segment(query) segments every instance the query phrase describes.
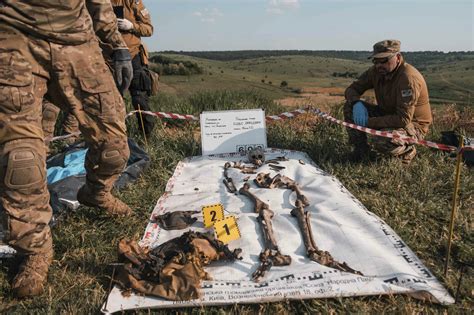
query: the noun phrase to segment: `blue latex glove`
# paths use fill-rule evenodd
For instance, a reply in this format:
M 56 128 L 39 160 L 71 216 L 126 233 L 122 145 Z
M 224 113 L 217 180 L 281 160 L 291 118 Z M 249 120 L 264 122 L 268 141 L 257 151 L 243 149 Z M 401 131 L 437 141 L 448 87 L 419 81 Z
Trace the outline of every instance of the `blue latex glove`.
M 353 119 L 356 124 L 362 126 L 366 127 L 368 122 L 368 113 L 367 109 L 361 101 L 357 101 L 353 106 Z

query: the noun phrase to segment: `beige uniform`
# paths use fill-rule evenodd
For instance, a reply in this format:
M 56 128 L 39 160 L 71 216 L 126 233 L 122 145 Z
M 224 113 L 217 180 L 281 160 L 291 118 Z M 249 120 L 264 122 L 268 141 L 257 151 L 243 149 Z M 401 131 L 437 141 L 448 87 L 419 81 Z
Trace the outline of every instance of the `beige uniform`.
M 72 0 L 66 1 L 52 0 L 48 1 L 32 0 L 0 0 L 0 182 L 0 208 L 1 220 L 5 234 L 4 240 L 20 253 L 33 254 L 48 252 L 51 248 L 51 234 L 48 224 L 52 215 L 46 182 L 45 155 L 41 117 L 43 97 L 47 91 L 54 103 L 63 104 L 79 121 L 81 131 L 89 147 L 85 165 L 87 172 L 86 185 L 96 192 L 110 192 L 113 183 L 125 165 L 129 155 L 126 134 L 124 105 L 111 73 L 105 63 L 95 35 L 107 40 L 116 47 L 127 47 L 118 33 L 114 14 L 109 0 Z M 91 14 L 96 23 L 92 23 Z
M 374 89 L 376 100 L 378 105 L 366 104 L 369 114 L 367 127 L 375 129 L 396 130 L 400 133 L 420 139 L 425 136 L 432 121 L 431 110 L 426 82 L 417 69 L 405 62 L 402 57 L 400 64 L 393 72 L 386 76 L 378 74 L 374 65 L 362 74 L 360 78 L 350 85 L 345 92 L 346 103 L 344 109 L 345 120 L 352 122 L 352 107 L 354 103 L 360 100 L 364 92 L 370 89 Z M 386 150 L 381 146 L 382 151 L 393 151 L 397 155 L 401 155 L 409 149 L 408 145 L 402 141 L 397 140 L 393 141 L 377 137 L 376 144 L 386 144 Z M 352 129 L 348 130 L 351 143 L 357 145 L 366 141 L 366 136 L 361 132 Z M 401 145 L 405 146 L 403 150 L 395 147 Z
M 432 123 L 432 118 L 427 86 L 423 77 L 416 68 L 402 61 L 398 68 L 387 77 L 378 74 L 373 66 L 347 88 L 345 94 L 346 99 L 351 103 L 359 100 L 364 92 L 373 88 L 379 108 L 382 112 L 384 116 L 368 118 L 368 127 L 376 129 L 385 128 L 405 128 L 411 123 L 425 134 L 428 132 L 429 125 Z
M 122 32 L 123 38 L 129 49 L 132 59 L 140 52 L 140 47 L 142 44 L 141 37 L 150 37 L 153 33 L 153 27 L 150 15 L 148 11 L 143 4 L 142 0 L 111 0 L 113 7 L 123 6 L 123 18 L 129 20 L 133 25 L 133 29 L 130 31 L 126 31 Z
M 133 74 L 133 78 L 129 88 L 132 104 L 135 110 L 139 110 L 152 111 L 149 104 L 149 97 L 151 93 L 151 81 L 149 73 L 146 68 L 148 64 L 148 54 L 144 46 L 141 41 L 141 37 L 148 37 L 152 35 L 154 30 L 151 20 L 150 14 L 143 4 L 142 0 L 110 0 L 115 10 L 121 9 L 123 12 L 123 18 L 131 22 L 133 26 L 131 30 L 122 30 L 120 31 L 128 47 L 132 58 Z M 155 117 L 148 115 L 140 116 L 137 112 L 137 121 L 139 130 L 143 130 L 146 136 L 150 136 L 155 124 Z

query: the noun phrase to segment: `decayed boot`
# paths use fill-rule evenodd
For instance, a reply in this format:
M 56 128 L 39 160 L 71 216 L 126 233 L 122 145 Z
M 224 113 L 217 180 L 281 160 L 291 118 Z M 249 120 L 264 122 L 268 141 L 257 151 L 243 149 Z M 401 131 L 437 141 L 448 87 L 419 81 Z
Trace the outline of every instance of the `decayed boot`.
M 19 298 L 26 298 L 36 296 L 42 294 L 44 290 L 44 286 L 46 281 L 49 268 L 53 258 L 52 248 L 49 252 L 41 254 L 34 254 L 25 256 L 25 257 L 19 268 L 19 270 L 12 283 L 12 290 L 14 295 Z
M 402 162 L 402 163 L 406 164 L 410 164 L 414 157 L 416 156 L 417 152 L 415 146 L 411 146 L 411 147 L 406 153 L 401 156 Z
M 77 200 L 83 205 L 90 207 L 96 207 L 104 211 L 112 216 L 126 216 L 131 215 L 132 211 L 130 207 L 119 199 L 113 196 L 110 192 L 97 191 L 91 191 L 87 185 L 83 185 L 79 190 L 77 196 Z

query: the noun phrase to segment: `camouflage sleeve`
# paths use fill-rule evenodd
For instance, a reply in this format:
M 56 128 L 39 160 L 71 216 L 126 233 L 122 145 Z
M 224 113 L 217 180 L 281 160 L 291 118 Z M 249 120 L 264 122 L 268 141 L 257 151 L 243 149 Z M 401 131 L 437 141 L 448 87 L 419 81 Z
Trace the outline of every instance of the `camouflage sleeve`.
M 95 33 L 98 38 L 105 44 L 112 47 L 112 49 L 127 48 L 127 46 L 118 30 L 117 25 L 117 20 L 112 8 L 110 0 L 86 0 L 87 8 L 92 19 Z
M 368 70 L 364 72 L 361 76 L 348 87 L 345 92 L 345 97 L 348 102 L 353 103 L 359 100 L 366 90 L 373 88 L 373 80 L 374 76 L 373 73 L 374 69 L 373 67 Z
M 396 103 L 396 114 L 377 117 L 369 118 L 368 123 L 368 128 L 405 128 L 412 122 L 415 110 L 415 106 L 420 95 L 421 88 L 415 78 L 411 78 L 406 76 L 400 79 L 400 82 L 396 89 L 396 97 L 394 100 Z
M 139 0 L 137 5 L 134 9 L 135 18 L 134 27 L 132 33 L 140 37 L 148 37 L 152 36 L 153 32 L 153 26 L 151 22 L 151 17 L 149 12 L 141 0 Z

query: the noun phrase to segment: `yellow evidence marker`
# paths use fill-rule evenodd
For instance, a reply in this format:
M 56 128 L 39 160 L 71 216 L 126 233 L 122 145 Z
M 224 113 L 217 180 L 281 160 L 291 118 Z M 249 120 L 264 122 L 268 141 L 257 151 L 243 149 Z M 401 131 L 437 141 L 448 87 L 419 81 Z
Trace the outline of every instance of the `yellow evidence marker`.
M 229 242 L 240 238 L 241 236 L 235 216 L 229 216 L 224 219 L 218 221 L 214 223 L 214 229 L 217 239 L 221 241 L 225 244 L 229 243 Z
M 224 208 L 222 204 L 216 204 L 214 205 L 202 206 L 203 221 L 206 228 L 208 228 L 212 227 L 213 223 L 219 220 L 225 219 L 224 218 Z

